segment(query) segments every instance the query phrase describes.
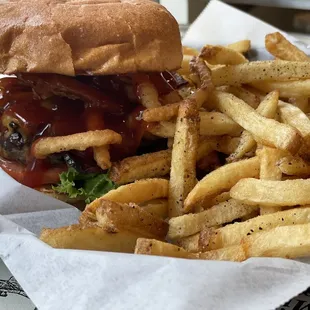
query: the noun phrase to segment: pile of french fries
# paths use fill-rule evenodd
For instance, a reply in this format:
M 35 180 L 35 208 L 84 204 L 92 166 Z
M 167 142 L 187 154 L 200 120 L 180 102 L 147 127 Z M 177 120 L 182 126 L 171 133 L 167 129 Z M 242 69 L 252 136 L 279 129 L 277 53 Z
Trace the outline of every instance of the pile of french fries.
M 187 86 L 160 99 L 153 85 L 146 85 L 142 101 L 146 109 L 142 115 L 150 134 L 167 138 L 167 150 L 124 159 L 111 165 L 110 178 L 121 186 L 88 205 L 81 216 L 79 224 L 57 229 L 43 229 L 41 236 L 42 240 L 54 247 L 122 252 L 196 259 L 242 261 L 252 257 L 279 257 L 292 258 L 310 255 L 310 118 L 310 58 L 278 33 L 273 33 L 266 36 L 265 48 L 276 58 L 271 61 L 248 61 L 246 54 L 250 48 L 250 40 L 240 41 L 225 47 L 206 45 L 200 52 L 191 48 L 184 47 L 183 65 L 179 72 L 188 82 Z M 205 172 L 203 177 L 198 180 L 197 167 Z M 45 155 L 51 150 L 44 150 Z

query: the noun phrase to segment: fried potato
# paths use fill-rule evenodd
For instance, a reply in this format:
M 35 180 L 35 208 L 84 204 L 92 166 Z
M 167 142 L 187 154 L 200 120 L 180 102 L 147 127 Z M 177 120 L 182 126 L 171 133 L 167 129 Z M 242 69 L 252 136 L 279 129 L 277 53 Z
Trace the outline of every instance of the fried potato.
M 100 206 L 96 210 L 96 216 L 98 223 L 98 225 L 107 231 L 113 232 L 126 231 L 131 231 L 145 237 L 164 239 L 167 233 L 168 229 L 168 223 L 158 217 L 153 215 L 142 208 L 135 204 L 122 204 L 106 200 L 101 200 Z
M 161 106 L 159 99 L 158 93 L 156 88 L 152 83 L 148 82 L 149 83 L 144 83 L 138 84 L 137 88 L 137 92 L 140 103 L 146 108 L 150 108 L 159 107 Z
M 278 60 L 276 61 L 255 61 L 243 64 L 227 66 L 219 68 L 214 69 L 212 72 L 212 81 L 215 86 L 228 85 L 238 85 L 251 83 L 255 81 L 273 80 L 277 80 L 302 79 L 310 78 L 310 63 L 306 62 L 288 61 L 282 61 Z
M 244 101 L 253 108 L 255 108 L 256 109 L 259 105 L 261 101 L 259 96 L 250 91 L 243 87 L 233 86 L 219 86 L 221 87 L 217 87 L 217 90 L 230 93 L 243 100 Z
M 227 45 L 227 48 L 232 49 L 240 53 L 247 53 L 251 48 L 251 41 L 249 40 L 240 40 L 242 41 L 238 41 L 231 44 Z
M 40 237 L 42 241 L 55 248 L 74 249 L 117 252 L 133 253 L 135 247 L 136 241 L 139 237 L 139 235 L 128 231 L 124 231 L 113 233 L 108 232 L 98 226 L 88 226 L 84 227 L 80 225 L 71 225 L 71 226 L 54 229 L 50 229 L 46 228 L 42 230 Z
M 174 138 L 174 142 L 172 150 L 171 165 L 169 188 L 169 196 L 168 200 L 169 206 L 168 213 L 169 211 L 169 217 L 177 216 L 185 212 L 189 212 L 190 208 L 184 208 L 184 201 L 190 191 L 192 190 L 196 183 L 196 164 L 197 152 L 199 137 L 199 124 L 200 120 L 197 106 L 195 101 L 193 99 L 191 102 L 187 102 L 180 105 L 176 126 L 176 130 Z
M 210 227 L 222 224 L 228 223 L 234 220 L 250 213 L 255 209 L 255 207 L 246 205 L 239 202 L 233 199 L 229 199 L 229 200 L 218 204 L 206 210 L 199 213 L 193 214 L 187 214 L 182 216 L 171 218 L 169 221 L 169 230 L 166 238 L 173 239 L 178 239 L 189 236 L 195 234 L 200 231 L 205 227 Z
M 222 113 L 218 112 L 200 112 L 199 115 L 201 120 L 200 123 L 200 135 L 214 136 L 225 135 L 238 136 L 241 134 L 242 128 L 235 122 L 229 117 Z M 148 123 L 147 130 L 151 133 L 156 136 L 167 138 L 173 137 L 175 133 L 175 123 L 166 121 L 162 121 L 158 123 Z
M 197 163 L 197 167 L 201 170 L 208 172 L 212 171 L 220 167 L 221 166 L 221 162 L 219 157 L 219 153 L 215 151 L 212 151 L 212 152 L 205 156 L 200 160 Z
M 188 54 L 184 54 L 183 56 L 181 68 L 177 71 L 179 73 L 177 74 L 183 75 L 187 75 L 191 72 L 190 69 L 190 62 L 193 56 L 194 55 Z
M 42 159 L 46 157 L 51 154 L 72 150 L 78 150 L 83 151 L 90 147 L 99 147 L 104 145 L 113 144 L 117 144 L 121 143 L 122 139 L 121 135 L 111 130 L 107 129 L 105 130 L 97 130 L 74 134 L 66 136 L 48 137 L 41 138 L 37 140 L 33 146 L 33 155 L 37 158 Z
M 253 134 L 257 142 L 260 142 L 265 145 L 274 147 L 291 152 L 293 154 L 298 151 L 302 143 L 302 139 L 297 130 L 288 125 L 280 123 L 272 119 L 269 119 L 262 116 L 256 111 L 240 99 L 230 94 L 216 91 L 215 94 L 215 100 L 216 100 L 218 109 L 232 118 L 237 123 L 252 134 Z
M 310 224 L 304 224 L 300 225 L 296 225 L 277 227 L 271 230 L 251 235 L 243 239 L 242 246 L 246 253 L 246 257 L 272 257 L 295 258 L 299 257 L 308 256 L 310 252 L 310 241 L 309 237 L 310 231 Z
M 179 258 L 192 259 L 217 260 L 243 261 L 247 258 L 243 255 L 243 251 L 235 251 L 240 249 L 238 247 L 234 247 L 222 249 L 216 251 L 212 251 L 201 253 L 191 253 L 178 246 L 156 240 L 140 238 L 137 241 L 135 250 L 135 254 L 153 255 Z
M 147 122 L 151 122 L 168 121 L 177 116 L 180 104 L 189 101 L 195 100 L 199 109 L 202 106 L 212 92 L 214 88 L 213 86 L 211 72 L 203 60 L 199 58 L 194 56 L 191 60 L 190 65 L 192 71 L 198 75 L 200 80 L 201 84 L 197 90 L 192 94 L 188 97 L 182 101 L 178 103 L 174 103 L 159 107 L 147 109 L 143 112 L 143 120 Z
M 137 204 L 148 201 L 153 199 L 162 198 L 168 198 L 168 191 L 169 181 L 165 179 L 152 178 L 154 179 L 147 179 L 139 180 L 133 183 L 121 186 L 114 190 L 109 191 L 108 193 L 97 199 L 87 206 L 84 212 L 89 213 L 95 213 L 97 208 L 101 205 L 101 200 L 107 200 L 122 203 L 137 203 Z
M 258 81 L 254 83 L 251 83 L 251 85 L 260 90 L 264 92 L 269 92 L 275 89 L 279 90 L 280 96 L 281 97 L 285 98 L 296 97 L 310 97 L 310 79 L 304 79 L 306 80 L 288 81 Z
M 238 146 L 234 152 L 227 158 L 227 162 L 231 162 L 242 158 L 245 154 L 249 152 L 255 147 L 256 143 L 255 139 L 254 139 L 252 134 L 248 130 L 244 130 L 240 138 L 240 142 Z M 256 111 L 258 113 L 262 116 L 268 118 L 274 118 L 276 114 L 278 105 L 279 94 L 277 91 L 273 91 L 266 96 L 262 101 L 258 107 Z
M 146 211 L 155 216 L 165 219 L 168 217 L 168 200 L 166 199 L 155 199 L 139 205 Z
M 244 160 L 234 163 L 227 164 L 219 168 L 205 176 L 202 180 L 198 182 L 194 188 L 189 194 L 185 201 L 185 206 L 189 208 L 197 203 L 203 199 L 207 199 L 228 190 L 243 178 L 252 177 L 259 177 L 259 157 L 255 157 L 250 159 Z
M 277 32 L 273 33 L 271 33 L 265 36 L 265 46 L 268 51 L 275 57 L 283 60 L 296 61 L 300 61 L 305 62 L 310 61 L 309 57 L 302 51 L 294 45 L 287 40 L 281 33 Z
M 287 156 L 285 157 L 284 157 L 278 161 L 278 167 L 281 172 L 287 175 L 302 176 L 310 175 L 310 164 L 301 158 L 297 156 Z
M 282 179 L 282 172 L 279 168 L 277 164 L 279 160 L 283 157 L 284 152 L 280 150 L 267 147 L 263 147 L 260 152 L 259 154 L 260 160 L 260 179 L 265 180 L 273 180 L 277 181 Z M 260 215 L 277 212 L 281 210 L 281 208 L 276 207 L 270 208 L 272 207 L 266 207 L 268 208 L 261 207 L 260 210 Z
M 178 90 L 175 90 L 161 97 L 162 104 L 165 105 L 173 103 L 175 103 L 179 102 L 183 99 L 183 95 L 186 99 L 188 96 L 189 95 L 186 95 L 192 91 L 192 87 L 183 87 Z
M 306 114 L 301 110 L 297 107 L 291 104 L 281 101 L 279 101 L 279 113 L 282 120 L 284 122 L 290 125 L 298 130 L 303 138 L 305 139 L 305 141 L 309 142 L 310 136 L 310 121 Z
M 107 145 L 104 146 L 96 147 L 93 148 L 94 158 L 98 166 L 103 170 L 109 169 L 111 166 L 112 165 L 110 159 L 109 146 Z
M 302 112 L 307 113 L 309 112 L 309 105 L 308 98 L 306 97 L 297 97 L 293 98 L 289 98 L 288 101 L 288 102 L 292 104 L 301 110 Z
M 215 65 L 219 64 L 232 65 L 247 63 L 248 61 L 242 54 L 232 49 L 222 46 L 209 45 L 205 45 L 202 49 L 199 56 L 210 64 Z
M 197 55 L 199 55 L 199 51 L 193 48 L 185 46 L 184 45 L 182 49 L 183 51 L 183 55 L 199 56 Z
M 244 178 L 237 183 L 230 191 L 231 197 L 244 203 L 251 205 L 256 205 L 270 207 L 280 207 L 302 205 L 306 205 L 310 203 L 310 197 L 309 193 L 310 189 L 310 179 L 302 179 L 279 181 L 259 180 L 251 178 Z
M 113 163 L 111 168 L 109 174 L 110 179 L 118 184 L 124 184 L 132 182 L 141 179 L 149 178 L 158 177 L 164 176 L 168 174 L 170 170 L 171 160 L 171 150 L 166 150 L 157 152 L 153 153 L 150 153 L 138 156 L 128 157 L 121 161 Z
M 186 237 L 179 239 L 173 240 L 173 243 L 189 252 L 194 253 L 196 253 L 200 251 L 199 245 L 200 233 L 196 233 L 196 234 Z
M 200 243 L 199 250 L 201 251 L 212 250 L 230 246 L 239 244 L 242 240 L 244 238 L 250 235 L 264 231 L 270 230 L 279 226 L 288 226 L 298 224 L 303 224 L 310 223 L 310 208 L 297 208 L 275 213 L 262 215 L 243 222 L 231 224 L 214 230 L 208 230 L 202 234 L 200 234 L 199 245 Z

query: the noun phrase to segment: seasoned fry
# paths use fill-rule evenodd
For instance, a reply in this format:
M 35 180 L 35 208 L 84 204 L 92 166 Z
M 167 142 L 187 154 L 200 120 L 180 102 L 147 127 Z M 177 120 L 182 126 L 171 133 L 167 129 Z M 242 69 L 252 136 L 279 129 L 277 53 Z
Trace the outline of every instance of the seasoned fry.
M 158 217 L 153 215 L 137 205 L 133 204 L 122 204 L 110 201 L 105 200 L 101 200 L 101 204 L 96 210 L 96 217 L 98 221 L 98 225 L 107 231 L 114 232 L 123 231 L 121 230 L 131 231 L 145 237 L 164 239 L 167 233 L 168 229 L 168 223 Z
M 263 147 L 259 154 L 260 160 L 260 179 L 263 180 L 273 180 L 277 181 L 282 179 L 282 172 L 279 168 L 277 164 L 277 163 L 283 155 L 284 152 L 280 150 L 267 147 Z M 266 214 L 277 212 L 281 210 L 281 208 L 275 207 L 271 208 L 271 207 L 266 208 L 262 207 L 260 209 L 260 213 L 261 215 Z
M 201 170 L 208 172 L 210 172 L 220 167 L 221 165 L 221 163 L 218 152 L 214 151 L 212 151 L 212 152 L 205 156 L 200 160 L 197 163 L 197 167 Z
M 183 55 L 199 56 L 197 55 L 199 55 L 199 51 L 193 48 L 185 46 L 183 46 Z
M 108 193 L 97 199 L 87 206 L 84 212 L 89 213 L 95 213 L 97 208 L 100 206 L 102 200 L 107 200 L 122 203 L 139 203 L 159 198 L 164 198 L 168 197 L 168 180 L 155 178 L 153 179 L 145 179 L 137 181 L 133 183 L 121 186 L 114 190 L 109 191 Z
M 249 40 L 243 40 L 227 45 L 227 48 L 232 49 L 240 53 L 247 53 L 251 48 L 251 41 Z
M 198 182 L 194 188 L 189 194 L 185 201 L 186 208 L 190 208 L 203 199 L 207 199 L 228 190 L 243 178 L 252 177 L 259 177 L 259 157 L 253 157 L 253 158 L 241 161 L 234 163 L 227 164 L 217 169 L 205 176 L 202 180 Z
M 259 96 L 248 90 L 243 87 L 231 86 L 219 86 L 221 87 L 217 87 L 217 90 L 225 92 L 231 93 L 244 101 L 253 108 L 257 108 L 261 101 Z
M 238 124 L 255 136 L 256 141 L 261 142 L 265 145 L 274 147 L 291 152 L 293 154 L 298 151 L 302 143 L 302 139 L 297 130 L 285 124 L 280 123 L 274 120 L 266 118 L 262 116 L 240 99 L 230 94 L 217 91 L 215 94 L 215 99 L 217 102 L 217 106 L 220 111 L 227 114 L 229 116 Z
M 205 227 L 211 227 L 216 225 L 225 224 L 250 213 L 255 209 L 255 207 L 246 205 L 239 202 L 233 199 L 229 200 L 214 206 L 207 210 L 194 214 L 187 214 L 182 216 L 171 218 L 169 221 L 169 229 L 167 237 L 170 239 L 178 239 L 189 236 L 195 234 L 200 231 Z
M 247 63 L 248 61 L 242 54 L 232 49 L 223 46 L 205 45 L 202 49 L 199 56 L 210 64 L 215 65 L 219 64 L 232 65 Z
M 178 73 L 182 75 L 186 75 L 190 73 L 190 62 L 193 56 L 188 54 L 184 54 L 183 57 L 181 68 L 178 71 Z
M 299 257 L 308 256 L 310 252 L 310 241 L 309 237 L 310 231 L 310 224 L 300 224 L 302 225 L 285 226 L 277 227 L 271 230 L 251 235 L 243 239 L 242 246 L 246 253 L 246 257 L 272 257 L 295 258 Z
M 241 136 L 239 145 L 233 153 L 227 158 L 227 162 L 231 162 L 241 158 L 247 153 L 251 151 L 255 146 L 256 142 L 251 133 L 246 130 L 244 130 Z M 276 114 L 278 105 L 279 93 L 275 91 L 268 94 L 262 101 L 258 107 L 256 111 L 262 116 L 268 118 L 274 118 Z
M 158 177 L 164 176 L 168 174 L 170 170 L 171 160 L 171 150 L 166 150 L 157 152 L 145 154 L 140 156 L 129 157 L 119 162 L 114 162 L 110 170 L 109 175 L 110 179 L 119 184 L 124 184 L 132 182 L 141 179 L 149 178 Z
M 239 250 L 239 247 L 234 247 L 222 249 L 215 251 L 211 251 L 203 253 L 191 253 L 175 245 L 174 245 L 156 240 L 140 238 L 137 241 L 135 250 L 135 254 L 154 255 L 159 256 L 174 257 L 179 258 L 194 259 L 215 260 L 219 260 L 242 261 L 246 259 L 244 252 Z
M 199 137 L 199 124 L 200 120 L 197 106 L 195 101 L 194 101 L 181 104 L 179 110 L 176 126 L 176 130 L 174 140 L 171 159 L 171 167 L 169 187 L 169 197 L 168 201 L 169 205 L 169 217 L 177 216 L 185 212 L 189 212 L 191 208 L 185 208 L 183 204 L 185 199 L 190 191 L 192 190 L 196 183 L 196 164 L 197 152 Z
M 246 178 L 239 181 L 230 191 L 231 197 L 244 203 L 251 205 L 257 205 L 269 207 L 280 207 L 302 205 L 306 205 L 310 203 L 310 197 L 309 193 L 310 189 L 310 179 L 301 179 L 281 181 L 277 181 L 259 180 L 251 178 Z
M 35 157 L 41 159 L 46 157 L 51 154 L 56 153 L 62 152 L 70 150 L 78 150 L 83 151 L 90 147 L 99 147 L 104 145 L 113 144 L 117 144 L 121 143 L 122 139 L 121 135 L 111 130 L 107 129 L 105 130 L 98 130 L 81 133 L 74 134 L 66 136 L 48 137 L 37 140 L 33 147 L 33 153 Z
M 155 199 L 155 200 L 148 201 L 150 202 L 140 204 L 141 207 L 146 211 L 150 213 L 155 216 L 157 216 L 163 219 L 166 219 L 168 216 L 168 201 L 165 199 Z
M 199 250 L 201 251 L 212 250 L 239 244 L 243 239 L 249 235 L 272 229 L 279 226 L 288 226 L 296 224 L 303 224 L 310 223 L 310 208 L 295 208 L 297 209 L 292 209 L 275 213 L 262 215 L 243 222 L 231 224 L 214 230 L 210 230 L 200 234 L 199 245 Z
M 151 83 L 142 83 L 137 85 L 137 92 L 139 99 L 140 102 L 145 108 L 149 108 L 160 107 L 161 105 L 159 101 L 158 93 L 155 86 Z
M 265 44 L 266 48 L 271 54 L 277 58 L 284 60 L 295 61 L 301 61 L 305 62 L 310 61 L 310 60 L 306 54 L 294 45 L 287 40 L 281 33 L 277 32 L 273 33 L 271 33 L 265 36 Z
M 258 81 L 254 83 L 250 84 L 252 85 L 256 88 L 264 92 L 268 92 L 272 90 L 276 89 L 280 92 L 280 97 L 286 98 L 295 97 L 310 97 L 310 79 L 305 79 L 307 80 L 287 81 Z
M 143 112 L 143 121 L 150 122 L 167 121 L 178 115 L 179 105 L 182 103 L 190 102 L 195 100 L 199 109 L 207 99 L 209 95 L 214 89 L 212 81 L 211 71 L 206 65 L 203 60 L 197 57 L 192 57 L 190 64 L 191 70 L 196 73 L 197 73 L 201 82 L 199 89 L 188 97 L 182 101 L 178 103 L 174 103 L 159 107 L 155 108 L 147 109 Z
M 306 97 L 297 97 L 293 98 L 289 98 L 288 102 L 299 108 L 302 112 L 307 113 L 309 112 L 309 105 L 308 98 Z
M 303 79 L 310 78 L 310 63 L 306 62 L 286 61 L 282 61 L 278 60 L 276 61 L 255 61 L 243 64 L 227 66 L 219 68 L 214 69 L 212 72 L 212 81 L 215 86 L 228 85 L 235 85 L 246 84 L 251 83 L 255 81 L 274 80 L 285 80 L 297 78 Z
M 287 175 L 291 175 L 300 176 L 310 175 L 310 164 L 301 158 L 297 156 L 286 156 L 278 161 L 278 167 L 281 171 L 283 173 Z
M 200 120 L 200 135 L 214 136 L 225 135 L 238 136 L 241 134 L 242 128 L 235 122 L 229 117 L 222 113 L 218 112 L 199 112 Z M 164 137 L 164 138 L 173 137 L 175 132 L 175 123 L 171 122 L 163 121 L 158 123 L 149 123 L 147 129 L 151 133 L 157 136 Z
M 86 250 L 105 251 L 118 252 L 133 253 L 135 247 L 136 241 L 139 237 L 139 235 L 128 231 L 123 231 L 115 233 L 110 233 L 98 226 L 88 226 L 84 227 L 79 225 L 71 225 L 71 226 L 54 229 L 50 229 L 46 228 L 42 230 L 40 237 L 41 240 L 46 243 L 55 248 L 76 249 Z
M 200 251 L 199 245 L 200 233 L 193 234 L 195 235 L 190 236 L 175 240 L 173 240 L 173 243 L 189 252 L 196 253 Z
M 106 146 L 94 147 L 93 150 L 94 154 L 94 158 L 99 167 L 104 170 L 109 169 L 111 166 L 112 165 L 110 159 L 109 147 L 108 145 Z
M 305 141 L 309 141 L 310 137 L 310 121 L 306 114 L 303 112 L 297 107 L 282 101 L 279 101 L 279 113 L 282 120 L 283 121 L 288 124 L 297 129 L 305 140 Z

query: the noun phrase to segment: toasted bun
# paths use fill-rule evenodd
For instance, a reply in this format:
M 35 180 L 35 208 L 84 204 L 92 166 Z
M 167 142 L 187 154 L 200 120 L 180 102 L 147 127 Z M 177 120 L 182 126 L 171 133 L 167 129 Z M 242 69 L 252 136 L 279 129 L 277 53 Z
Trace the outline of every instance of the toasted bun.
M 142 71 L 160 71 L 180 68 L 182 56 L 180 36 L 177 23 L 170 13 L 162 6 L 152 1 L 142 0 L 13 0 L 0 2 L 0 73 L 11 74 L 19 72 L 54 73 L 67 75 L 90 74 L 100 75 L 117 74 Z

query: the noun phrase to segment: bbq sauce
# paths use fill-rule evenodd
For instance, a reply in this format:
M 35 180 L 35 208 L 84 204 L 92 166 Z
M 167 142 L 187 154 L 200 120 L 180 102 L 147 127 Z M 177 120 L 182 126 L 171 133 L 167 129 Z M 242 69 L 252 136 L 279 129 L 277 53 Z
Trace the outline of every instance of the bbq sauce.
M 84 77 L 75 78 L 46 74 L 23 74 L 20 79 L 12 78 L 4 78 L 0 80 L 0 116 L 2 120 L 7 119 L 16 125 L 29 149 L 32 144 L 39 138 L 51 136 L 63 136 L 90 130 L 111 129 L 122 135 L 122 143 L 118 145 L 110 145 L 111 161 L 119 160 L 135 154 L 147 126 L 139 117 L 143 108 L 138 102 L 138 97 L 134 87 L 131 96 L 128 95 L 128 89 L 132 89 L 134 82 L 144 80 L 151 81 L 157 89 L 160 95 L 166 94 L 177 88 L 177 83 L 171 74 L 165 73 L 166 77 L 162 74 L 139 74 L 135 80 L 132 75 L 124 76 Z M 1 159 L 0 166 L 15 179 L 25 185 L 32 187 L 38 187 L 44 184 L 51 184 L 59 182 L 59 173 L 67 169 L 64 163 L 53 163 L 49 158 L 42 160 L 34 158 L 31 151 L 27 151 L 26 163 L 21 164 L 9 159 Z M 70 151 L 71 156 L 76 160 L 83 171 L 92 172 L 100 170 L 94 159 L 91 147 L 84 152 Z M 2 139 L 8 129 L 2 121 L 0 127 Z

